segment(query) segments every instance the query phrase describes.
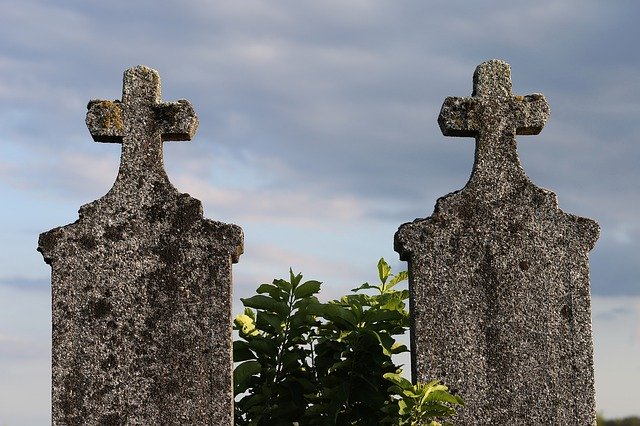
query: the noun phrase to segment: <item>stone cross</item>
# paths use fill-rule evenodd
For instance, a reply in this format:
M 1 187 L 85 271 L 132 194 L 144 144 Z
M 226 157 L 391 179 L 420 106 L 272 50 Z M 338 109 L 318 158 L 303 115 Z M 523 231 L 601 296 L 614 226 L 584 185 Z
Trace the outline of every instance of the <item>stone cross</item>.
M 516 148 L 516 135 L 534 135 L 540 133 L 550 113 L 548 104 L 543 95 L 516 96 L 512 94 L 511 72 L 508 64 L 502 61 L 492 60 L 479 65 L 474 74 L 472 96 L 468 98 L 450 97 L 445 99 L 438 121 L 444 136 L 476 137 L 477 148 L 472 180 L 481 183 L 493 184 L 496 178 L 508 184 L 516 177 L 521 180 L 526 178 L 520 165 Z
M 464 397 L 466 403 L 454 420 L 457 425 L 527 425 L 536 424 L 595 425 L 595 417 L 588 255 L 599 235 L 599 227 L 594 221 L 565 213 L 559 209 L 555 193 L 533 185 L 521 167 L 516 150 L 516 135 L 539 134 L 549 115 L 549 106 L 542 95 L 516 96 L 511 93 L 510 66 L 505 62 L 494 60 L 479 65 L 474 75 L 474 89 L 471 98 L 450 97 L 445 100 L 438 120 L 444 136 L 474 136 L 476 140 L 475 161 L 470 179 L 464 188 L 439 199 L 431 216 L 401 225 L 395 236 L 395 249 L 409 265 L 411 300 L 413 377 L 422 382 L 438 378 Z
M 123 144 L 119 178 L 145 178 L 149 176 L 159 176 L 167 180 L 163 167 L 162 142 L 170 140 L 183 141 L 192 139 L 198 126 L 198 122 L 194 109 L 187 100 L 169 103 L 161 102 L 161 88 L 159 74 L 150 68 L 138 66 L 124 72 L 122 101 L 93 100 L 89 102 L 86 123 L 95 142 L 114 142 Z
M 38 249 L 52 268 L 52 416 L 54 425 L 188 424 L 233 425 L 231 281 L 231 264 L 237 261 L 243 250 L 243 234 L 239 227 L 203 218 L 202 203 L 186 194 L 180 193 L 170 184 L 162 163 L 162 140 L 189 140 L 194 135 L 198 121 L 189 101 L 160 102 L 160 79 L 157 72 L 142 65 L 125 71 L 122 101 L 90 101 L 86 121 L 94 140 L 105 142 L 123 142 L 119 174 L 111 190 L 103 197 L 81 207 L 78 221 L 41 234 Z

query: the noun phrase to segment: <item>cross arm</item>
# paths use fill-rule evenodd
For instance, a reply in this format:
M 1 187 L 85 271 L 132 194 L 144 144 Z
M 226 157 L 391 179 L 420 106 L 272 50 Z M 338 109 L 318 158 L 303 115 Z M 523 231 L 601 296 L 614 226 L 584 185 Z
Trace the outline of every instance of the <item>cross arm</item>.
M 515 115 L 516 131 L 516 135 L 536 135 L 540 133 L 550 115 L 550 108 L 543 94 L 536 93 L 531 95 L 523 96 L 514 96 L 513 107 Z
M 167 102 L 158 104 L 154 108 L 154 112 L 159 126 L 163 141 L 187 141 L 192 139 L 198 127 L 198 119 L 194 109 L 190 102 L 186 100 L 179 100 L 176 102 Z
M 471 137 L 475 136 L 479 129 L 478 120 L 476 116 L 476 112 L 478 104 L 478 99 L 471 97 L 447 97 L 442 106 L 438 119 L 438 123 L 444 136 Z
M 88 109 L 85 122 L 95 142 L 102 142 L 121 143 L 124 135 L 124 117 L 122 105 L 120 101 L 92 100 L 88 104 L 87 109 Z

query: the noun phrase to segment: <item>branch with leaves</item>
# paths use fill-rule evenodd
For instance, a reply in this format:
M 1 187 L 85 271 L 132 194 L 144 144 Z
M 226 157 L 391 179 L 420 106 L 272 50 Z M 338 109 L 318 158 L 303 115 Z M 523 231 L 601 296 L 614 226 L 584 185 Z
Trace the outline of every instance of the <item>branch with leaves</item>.
M 235 367 L 234 376 L 234 389 L 236 397 L 236 425 L 272 425 L 297 423 L 307 425 L 355 424 L 439 424 L 433 419 L 449 416 L 456 412 L 450 405 L 462 404 L 462 399 L 447 393 L 446 387 L 436 383 L 414 385 L 401 377 L 402 368 L 393 362 L 392 356 L 407 351 L 407 347 L 396 341 L 396 337 L 405 333 L 409 326 L 409 313 L 406 307 L 408 289 L 398 290 L 397 285 L 407 279 L 406 271 L 393 275 L 390 267 L 382 258 L 378 263 L 379 285 L 363 284 L 338 300 L 322 303 L 316 298 L 322 283 L 313 280 L 303 282 L 300 274 L 289 273 L 289 280 L 277 279 L 271 284 L 260 284 L 255 295 L 242 301 L 245 307 L 244 313 L 235 318 L 235 327 L 240 337 L 233 345 Z M 374 290 L 374 294 L 366 294 L 366 290 Z

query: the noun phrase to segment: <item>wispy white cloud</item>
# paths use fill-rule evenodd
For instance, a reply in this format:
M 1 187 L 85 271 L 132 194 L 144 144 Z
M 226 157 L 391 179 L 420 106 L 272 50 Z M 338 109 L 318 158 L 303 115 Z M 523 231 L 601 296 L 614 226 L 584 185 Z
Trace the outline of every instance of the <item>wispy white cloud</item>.
M 228 215 L 231 211 L 238 221 L 249 221 L 267 223 L 288 223 L 292 225 L 306 225 L 317 228 L 321 223 L 332 220 L 345 221 L 352 221 L 364 217 L 364 207 L 362 201 L 355 197 L 337 196 L 302 190 L 298 191 L 280 190 L 271 188 L 265 189 L 220 188 L 196 177 L 183 175 L 175 177 L 173 181 L 175 185 L 186 190 L 214 210 Z
M 30 291 L 48 291 L 50 288 L 50 281 L 48 277 L 40 277 L 36 278 L 32 277 L 0 277 L 0 286 L 8 286 L 12 287 L 17 290 Z
M 7 165 L 5 171 L 1 177 L 7 184 L 15 188 L 27 191 L 31 191 L 49 196 L 54 192 L 57 196 L 77 198 L 85 198 L 93 196 L 97 198 L 105 193 L 110 188 L 116 177 L 118 168 L 117 161 L 114 157 L 98 156 L 80 152 L 78 153 L 66 153 L 48 158 L 34 159 L 23 159 L 19 168 L 16 164 Z

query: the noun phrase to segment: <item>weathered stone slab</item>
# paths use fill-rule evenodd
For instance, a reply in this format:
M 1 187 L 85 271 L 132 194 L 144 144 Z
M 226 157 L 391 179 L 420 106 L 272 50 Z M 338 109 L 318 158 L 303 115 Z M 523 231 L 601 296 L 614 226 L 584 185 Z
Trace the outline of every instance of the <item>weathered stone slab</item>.
M 233 419 L 231 332 L 231 266 L 243 251 L 242 228 L 203 218 L 201 203 L 187 194 L 181 194 L 170 184 L 162 163 L 162 143 L 166 140 L 191 140 L 199 122 L 189 101 L 161 102 L 159 74 L 150 68 L 139 66 L 125 71 L 122 101 L 90 101 L 86 121 L 94 141 L 123 143 L 120 170 L 114 186 L 105 196 L 80 208 L 79 218 L 75 223 L 46 232 L 40 236 L 38 249 L 52 268 L 53 347 L 52 352 L 52 405 L 53 425 L 154 425 L 189 424 L 232 425 Z
M 543 95 L 516 96 L 511 93 L 510 66 L 505 62 L 494 60 L 479 65 L 474 75 L 473 96 L 466 98 L 450 97 L 445 100 L 438 120 L 444 136 L 476 137 L 475 164 L 469 181 L 463 189 L 438 199 L 433 216 L 402 225 L 395 236 L 395 249 L 409 265 L 411 300 L 413 375 L 416 380 L 441 379 L 467 401 L 454 422 L 458 425 L 594 425 L 595 418 L 588 255 L 599 235 L 599 227 L 594 221 L 565 213 L 559 209 L 555 194 L 535 186 L 527 177 L 520 164 L 516 149 L 516 135 L 532 135 L 540 132 L 550 114 L 548 105 Z

